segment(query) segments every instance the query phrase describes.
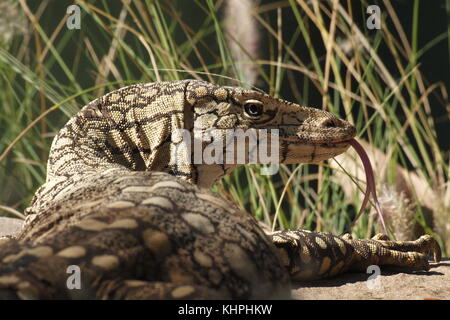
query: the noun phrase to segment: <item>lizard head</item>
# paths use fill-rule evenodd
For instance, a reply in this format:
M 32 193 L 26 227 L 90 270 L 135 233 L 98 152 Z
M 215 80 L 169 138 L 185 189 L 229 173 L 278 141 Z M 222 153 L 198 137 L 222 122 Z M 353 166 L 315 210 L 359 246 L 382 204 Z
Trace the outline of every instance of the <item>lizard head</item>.
M 274 142 L 273 138 L 278 139 L 279 153 L 278 163 L 294 164 L 303 163 L 314 163 L 331 158 L 344 152 L 348 149 L 350 140 L 355 137 L 356 131 L 354 126 L 348 122 L 337 117 L 329 112 L 309 107 L 305 107 L 280 99 L 272 97 L 262 92 L 235 87 L 216 86 L 211 84 L 199 81 L 194 81 L 189 84 L 187 98 L 188 102 L 192 102 L 194 108 L 193 127 L 202 131 L 213 130 L 220 131 L 241 129 L 244 133 L 250 129 L 256 130 L 259 135 L 260 130 L 267 130 L 268 146 Z M 273 134 L 274 130 L 278 130 L 278 135 Z M 253 162 L 260 163 L 259 158 Z M 249 163 L 247 157 L 245 163 Z
M 249 90 L 238 87 L 218 86 L 207 82 L 195 80 L 178 81 L 132 85 L 109 93 L 89 103 L 62 128 L 53 142 L 48 164 L 47 181 L 52 180 L 54 176 L 66 177 L 81 172 L 88 173 L 119 166 L 138 171 L 164 171 L 202 186 L 209 186 L 241 164 L 254 163 L 301 163 L 316 162 L 333 157 L 345 151 L 355 134 L 355 128 L 349 123 L 327 112 L 312 108 L 303 107 L 254 90 Z M 266 145 L 261 138 L 264 132 L 266 136 Z M 257 140 L 253 140 L 255 131 Z M 198 138 L 198 133 L 204 137 Z

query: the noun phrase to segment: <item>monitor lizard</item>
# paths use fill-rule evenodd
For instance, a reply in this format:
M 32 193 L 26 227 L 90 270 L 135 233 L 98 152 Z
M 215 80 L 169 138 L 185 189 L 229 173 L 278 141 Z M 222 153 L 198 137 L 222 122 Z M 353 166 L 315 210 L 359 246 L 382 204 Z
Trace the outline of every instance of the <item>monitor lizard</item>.
M 390 241 L 383 235 L 361 240 L 302 230 L 264 232 L 253 217 L 207 189 L 239 164 L 203 163 L 173 161 L 178 142 L 172 135 L 177 129 L 206 131 L 210 129 L 277 129 L 279 133 L 279 162 L 286 164 L 312 163 L 331 158 L 345 151 L 356 134 L 355 126 L 325 111 L 297 105 L 254 90 L 216 85 L 196 79 L 168 82 L 136 84 L 108 93 L 85 106 L 62 128 L 53 141 L 49 156 L 46 182 L 36 193 L 26 213 L 26 224 L 16 237 L 2 240 L 0 247 L 0 298 L 41 299 L 61 298 L 66 299 L 185 299 L 190 298 L 245 299 L 290 298 L 291 281 L 329 277 L 348 271 L 365 271 L 368 265 L 391 265 L 415 269 L 428 269 L 427 252 L 434 252 L 436 261 L 440 258 L 440 247 L 431 236 L 425 235 L 414 241 Z M 71 270 L 75 267 L 79 273 L 79 285 L 70 287 Z M 208 143 L 201 143 L 202 152 Z

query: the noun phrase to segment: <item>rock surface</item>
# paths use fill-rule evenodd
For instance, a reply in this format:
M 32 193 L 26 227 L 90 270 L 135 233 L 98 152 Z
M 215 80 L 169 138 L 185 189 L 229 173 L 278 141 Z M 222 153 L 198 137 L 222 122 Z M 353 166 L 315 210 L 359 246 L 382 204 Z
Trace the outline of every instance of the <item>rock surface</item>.
M 292 295 L 294 299 L 309 300 L 394 300 L 419 300 L 450 299 L 450 259 L 445 259 L 439 263 L 430 263 L 431 267 L 428 272 L 424 271 L 411 273 L 398 273 L 382 271 L 379 277 L 379 288 L 369 289 L 370 283 L 366 280 L 374 274 L 354 273 L 348 273 L 335 278 L 308 282 L 294 283 Z

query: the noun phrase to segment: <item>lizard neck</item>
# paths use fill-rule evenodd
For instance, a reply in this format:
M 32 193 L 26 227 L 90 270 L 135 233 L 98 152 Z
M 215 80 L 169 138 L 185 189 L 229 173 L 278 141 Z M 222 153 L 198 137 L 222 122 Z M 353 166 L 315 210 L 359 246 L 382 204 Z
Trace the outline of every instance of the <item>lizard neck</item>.
M 185 91 L 188 81 L 176 81 L 178 82 L 154 83 L 129 86 L 109 93 L 93 101 L 87 105 L 74 117 L 70 120 L 57 136 L 53 142 L 48 163 L 47 182 L 57 176 L 69 176 L 74 174 L 85 173 L 116 167 L 122 167 L 135 171 L 161 171 L 172 172 L 188 180 L 192 178 L 189 166 L 181 167 L 170 166 L 171 133 L 177 129 L 185 128 Z

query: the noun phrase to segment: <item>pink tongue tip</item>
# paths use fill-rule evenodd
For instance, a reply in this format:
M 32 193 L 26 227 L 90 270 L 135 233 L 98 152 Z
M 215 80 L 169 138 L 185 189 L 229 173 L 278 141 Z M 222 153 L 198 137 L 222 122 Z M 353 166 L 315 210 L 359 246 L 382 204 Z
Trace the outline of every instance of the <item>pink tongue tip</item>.
M 375 205 L 376 210 L 379 216 L 384 231 L 387 235 L 387 231 L 379 202 L 377 197 L 375 185 L 375 181 L 372 166 L 367 154 L 361 144 L 354 139 L 351 139 L 349 142 L 351 146 L 355 149 L 362 161 L 366 176 L 366 189 L 362 205 L 358 214 L 357 217 L 365 210 L 371 194 L 372 194 Z

